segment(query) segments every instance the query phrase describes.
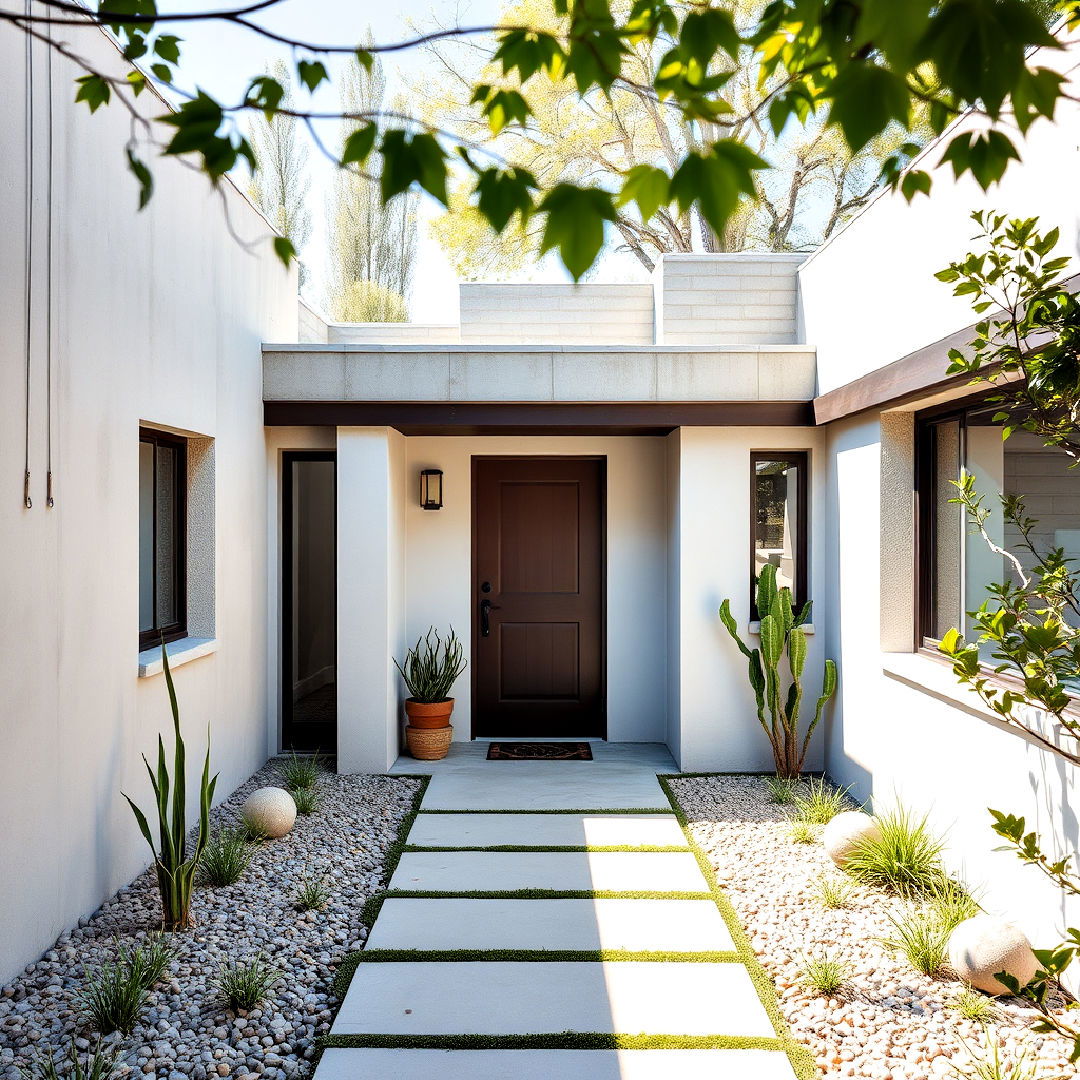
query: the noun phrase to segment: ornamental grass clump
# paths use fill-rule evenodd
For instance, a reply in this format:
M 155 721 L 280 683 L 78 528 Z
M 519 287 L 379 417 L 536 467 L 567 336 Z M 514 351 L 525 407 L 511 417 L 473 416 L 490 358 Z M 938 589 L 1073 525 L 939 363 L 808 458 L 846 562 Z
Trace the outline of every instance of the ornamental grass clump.
M 281 762 L 279 770 L 284 788 L 294 794 L 299 791 L 312 789 L 316 786 L 321 769 L 320 762 L 320 756 L 318 752 L 309 757 L 298 756 L 294 750 L 290 757 Z
M 301 911 L 322 910 L 328 903 L 332 892 L 327 882 L 327 873 L 305 877 L 300 883 L 294 901 L 297 908 Z
M 833 995 L 842 987 L 849 977 L 848 968 L 841 960 L 823 954 L 816 956 L 804 956 L 799 973 L 800 980 L 804 986 L 821 995 Z
M 200 862 L 199 877 L 202 884 L 209 887 L 223 887 L 237 883 L 250 866 L 253 856 L 253 850 L 248 838 L 248 830 L 244 825 L 220 829 L 214 833 L 203 852 Z
M 282 977 L 281 973 L 269 960 L 265 954 L 260 953 L 247 962 L 229 964 L 221 969 L 215 981 L 215 987 L 221 1000 L 232 1010 L 250 1010 L 266 999 Z
M 75 1036 L 70 1039 L 67 1055 L 58 1058 L 39 1050 L 28 1067 L 18 1069 L 22 1080 L 110 1080 L 119 1070 L 120 1050 L 106 1050 L 99 1041 L 92 1052 L 87 1052 L 85 1058 L 80 1055 Z
M 408 651 L 403 665 L 395 659 L 394 663 L 405 682 L 410 699 L 422 703 L 436 703 L 450 700 L 453 685 L 467 666 L 463 653 L 463 647 L 452 628 L 444 642 L 433 626 L 425 637 L 418 640 L 415 646 Z
M 895 934 L 883 941 L 885 945 L 903 954 L 916 969 L 929 976 L 940 974 L 947 967 L 949 938 L 956 925 L 981 913 L 979 905 L 962 884 L 942 874 L 941 878 L 929 887 L 919 902 L 911 905 L 901 916 L 889 915 Z
M 850 881 L 845 878 L 823 873 L 814 880 L 813 896 L 824 907 L 828 909 L 837 909 L 845 907 L 851 899 L 854 889 Z
M 888 812 L 875 817 L 880 830 L 877 835 L 859 840 L 845 860 L 844 869 L 861 882 L 893 893 L 907 899 L 917 899 L 933 895 L 947 879 L 940 860 L 944 844 L 929 831 L 926 817 L 917 818 L 904 807 L 898 806 Z
M 119 946 L 116 960 L 103 962 L 96 971 L 84 972 L 85 984 L 77 996 L 78 1011 L 91 1026 L 105 1036 L 117 1030 L 128 1035 L 133 1030 L 151 989 L 162 978 L 176 954 L 161 935 L 154 935 L 141 944 L 131 947 Z
M 207 734 L 207 748 L 200 785 L 199 824 L 194 847 L 189 850 L 187 840 L 186 794 L 186 748 L 181 734 L 179 711 L 166 648 L 162 643 L 161 654 L 172 715 L 174 736 L 173 770 L 171 776 L 167 765 L 163 741 L 159 733 L 157 768 L 154 772 L 144 754 L 143 758 L 154 793 L 158 838 L 156 843 L 146 816 L 128 795 L 124 795 L 136 818 L 140 831 L 154 854 L 154 863 L 161 900 L 163 928 L 171 931 L 185 929 L 191 925 L 190 907 L 195 875 L 210 835 L 209 814 L 218 776 L 210 777 L 209 727 Z
M 797 615 L 794 611 L 791 588 L 776 586 L 776 566 L 766 563 L 758 577 L 756 597 L 757 610 L 760 614 L 760 648 L 751 649 L 741 638 L 728 600 L 724 600 L 719 611 L 721 621 L 748 662 L 749 680 L 755 695 L 757 718 L 770 741 L 777 777 L 798 778 L 801 774 L 812 735 L 819 723 L 826 704 L 835 693 L 837 682 L 835 662 L 825 660 L 821 694 L 817 701 L 814 715 L 804 732 L 800 730 L 800 712 L 803 695 L 802 679 L 808 648 L 804 626 L 810 619 L 811 605 L 808 601 Z M 787 673 L 781 671 L 781 661 L 787 655 Z
M 792 803 L 794 807 L 794 820 L 811 825 L 826 825 L 839 813 L 844 809 L 846 796 L 849 789 L 838 789 L 821 777 L 813 777 L 808 780 L 793 787 Z
M 795 793 L 794 789 L 796 782 L 789 778 L 774 775 L 765 777 L 765 784 L 770 802 L 779 805 L 791 805 L 794 801 Z
M 318 807 L 319 800 L 317 789 L 313 787 L 296 789 L 291 792 L 296 808 L 297 813 L 301 815 L 311 815 Z

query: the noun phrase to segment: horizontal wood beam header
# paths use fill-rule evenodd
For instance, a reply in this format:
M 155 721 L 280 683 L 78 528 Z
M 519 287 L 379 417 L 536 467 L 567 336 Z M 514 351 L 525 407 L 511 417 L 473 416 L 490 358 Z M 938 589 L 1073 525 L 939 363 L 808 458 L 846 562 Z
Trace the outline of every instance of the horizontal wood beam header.
M 406 436 L 435 435 L 582 435 L 601 434 L 624 435 L 665 435 L 682 426 L 814 426 L 813 403 L 804 401 L 581 403 L 479 403 L 360 401 L 268 401 L 264 403 L 264 423 L 268 426 L 391 426 Z

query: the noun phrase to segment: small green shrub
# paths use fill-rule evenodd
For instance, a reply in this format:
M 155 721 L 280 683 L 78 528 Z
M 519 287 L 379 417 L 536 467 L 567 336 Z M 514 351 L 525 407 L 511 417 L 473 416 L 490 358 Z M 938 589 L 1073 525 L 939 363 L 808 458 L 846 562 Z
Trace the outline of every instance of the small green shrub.
M 848 789 L 838 789 L 822 777 L 812 777 L 808 780 L 795 786 L 793 790 L 794 819 L 812 825 L 826 825 L 845 808 L 845 800 Z
M 99 1033 L 107 1035 L 117 1030 L 130 1035 L 151 989 L 162 977 L 176 954 L 159 933 L 134 947 L 119 947 L 116 960 L 103 962 L 96 972 L 84 972 L 86 982 L 77 999 L 79 1012 Z
M 70 1042 L 66 1057 L 56 1058 L 39 1051 L 28 1068 L 20 1068 L 19 1072 L 23 1080 L 110 1080 L 117 1073 L 119 1066 L 119 1050 L 107 1050 L 99 1043 L 84 1058 L 80 1056 L 74 1036 Z
M 279 766 L 280 775 L 284 787 L 294 794 L 299 791 L 315 788 L 321 769 L 318 751 L 311 757 L 300 757 L 293 751 L 290 757 L 285 759 Z
M 253 854 L 246 826 L 219 829 L 211 838 L 203 852 L 200 862 L 200 881 L 207 887 L 223 887 L 236 883 L 250 866 Z
M 794 800 L 794 789 L 797 782 L 793 779 L 774 775 L 765 777 L 765 784 L 770 802 L 779 805 L 790 805 Z
M 805 822 L 796 820 L 790 824 L 788 831 L 789 838 L 792 842 L 802 844 L 812 844 L 816 842 L 817 838 L 817 832 L 815 827 Z
M 394 659 L 394 663 L 405 682 L 410 699 L 417 702 L 434 703 L 449 700 L 455 682 L 467 666 L 462 645 L 452 627 L 445 642 L 432 626 L 425 637 L 418 640 L 415 646 L 408 650 L 403 664 Z
M 971 1021 L 986 1023 L 996 1019 L 999 1015 L 999 1011 L 993 999 L 971 987 L 963 986 L 950 998 L 948 1003 L 964 1018 Z
M 219 972 L 215 986 L 221 1000 L 232 1010 L 250 1010 L 267 998 L 274 987 L 282 978 L 281 972 L 271 964 L 265 954 L 260 953 L 247 963 L 236 963 L 225 966 Z
M 310 876 L 303 879 L 298 888 L 295 899 L 296 906 L 300 911 L 320 910 L 325 907 L 331 897 L 331 890 L 326 880 L 327 876 L 325 873 L 317 876 Z
M 907 899 L 917 899 L 932 893 L 946 878 L 939 859 L 944 844 L 929 831 L 926 817 L 919 819 L 904 807 L 899 806 L 876 818 L 881 833 L 878 837 L 863 839 L 845 861 L 844 869 L 863 883 L 887 890 Z
M 317 809 L 319 800 L 317 789 L 313 787 L 296 789 L 291 792 L 296 806 L 297 813 L 303 815 L 308 815 L 312 813 Z
M 816 900 L 828 909 L 837 909 L 846 906 L 853 892 L 853 885 L 845 878 L 823 873 L 814 880 L 814 895 Z
M 804 957 L 799 976 L 804 986 L 821 995 L 834 995 L 848 979 L 848 969 L 843 962 L 825 955 Z

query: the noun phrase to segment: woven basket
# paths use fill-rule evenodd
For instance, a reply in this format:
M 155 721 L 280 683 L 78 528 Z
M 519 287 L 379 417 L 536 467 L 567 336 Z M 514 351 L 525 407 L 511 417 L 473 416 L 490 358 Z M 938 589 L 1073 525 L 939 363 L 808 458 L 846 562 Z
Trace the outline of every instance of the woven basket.
M 453 728 L 449 725 L 441 728 L 431 729 L 422 729 L 407 725 L 405 729 L 407 746 L 411 756 L 420 760 L 438 760 L 443 758 L 447 755 L 452 739 Z

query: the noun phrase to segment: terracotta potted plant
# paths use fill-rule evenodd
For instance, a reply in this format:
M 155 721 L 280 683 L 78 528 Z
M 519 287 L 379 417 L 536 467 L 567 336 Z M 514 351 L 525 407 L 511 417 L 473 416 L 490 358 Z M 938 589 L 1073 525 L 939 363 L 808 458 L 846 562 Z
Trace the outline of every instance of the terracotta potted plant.
M 444 641 L 433 627 L 407 653 L 403 664 L 393 660 L 409 692 L 405 705 L 407 720 L 405 731 L 408 750 L 413 757 L 424 760 L 436 760 L 446 757 L 454 731 L 449 721 L 455 704 L 451 692 L 454 684 L 466 667 L 462 646 L 452 628 Z

